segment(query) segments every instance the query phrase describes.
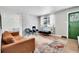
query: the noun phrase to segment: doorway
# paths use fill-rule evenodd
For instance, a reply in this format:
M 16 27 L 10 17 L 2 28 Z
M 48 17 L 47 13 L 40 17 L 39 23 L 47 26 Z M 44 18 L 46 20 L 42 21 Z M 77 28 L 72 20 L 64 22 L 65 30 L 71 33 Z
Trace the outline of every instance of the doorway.
M 79 12 L 71 12 L 73 13 L 69 13 L 68 16 L 68 37 L 71 39 L 76 39 L 77 41 L 77 36 L 79 36 Z

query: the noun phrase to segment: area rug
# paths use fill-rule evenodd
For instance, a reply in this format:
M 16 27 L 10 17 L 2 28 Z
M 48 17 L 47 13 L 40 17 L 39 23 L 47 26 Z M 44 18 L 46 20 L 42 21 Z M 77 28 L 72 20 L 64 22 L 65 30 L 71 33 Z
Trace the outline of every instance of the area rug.
M 62 42 L 56 41 L 54 41 L 50 43 L 45 43 L 40 45 L 36 48 L 35 53 L 60 53 L 64 52 L 64 44 Z

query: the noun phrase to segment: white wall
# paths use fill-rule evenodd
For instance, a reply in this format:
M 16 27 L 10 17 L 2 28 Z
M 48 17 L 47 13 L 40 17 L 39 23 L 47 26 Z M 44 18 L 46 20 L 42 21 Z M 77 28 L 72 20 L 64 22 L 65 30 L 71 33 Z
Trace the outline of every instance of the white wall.
M 73 8 L 72 8 L 60 11 L 60 12 L 55 13 L 55 18 L 56 18 L 55 22 L 56 26 L 56 34 L 67 36 L 68 36 L 68 13 L 79 11 L 79 7 L 75 7 Z
M 32 29 L 32 26 L 36 26 L 37 30 L 39 27 L 39 18 L 36 16 L 31 15 L 27 14 L 23 14 L 22 20 L 23 18 L 22 25 L 23 32 L 25 28 L 29 28 Z
M 1 14 L 2 18 L 2 29 L 3 33 L 5 31 L 19 31 L 21 36 L 22 34 L 22 27 L 21 22 L 22 18 L 21 20 L 21 15 L 19 15 L 15 13 L 10 13 L 6 12 L 8 13 L 4 12 Z

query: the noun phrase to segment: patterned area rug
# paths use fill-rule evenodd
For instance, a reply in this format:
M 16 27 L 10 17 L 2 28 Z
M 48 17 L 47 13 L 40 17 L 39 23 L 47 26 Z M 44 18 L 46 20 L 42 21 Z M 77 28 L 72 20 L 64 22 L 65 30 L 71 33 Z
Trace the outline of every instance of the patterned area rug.
M 58 38 L 55 39 L 54 37 L 50 37 L 46 38 L 48 37 L 36 36 L 36 44 L 37 42 L 36 46 L 35 53 L 61 53 L 65 50 L 63 50 L 65 45 L 67 42 L 66 43 L 67 39 L 66 41 L 61 39 L 56 39 Z
M 48 44 L 48 43 L 40 45 L 39 46 L 36 50 L 35 53 L 61 53 L 65 50 L 63 50 L 64 48 L 64 44 L 63 43 L 58 41 L 53 41 L 55 42 L 52 42 Z

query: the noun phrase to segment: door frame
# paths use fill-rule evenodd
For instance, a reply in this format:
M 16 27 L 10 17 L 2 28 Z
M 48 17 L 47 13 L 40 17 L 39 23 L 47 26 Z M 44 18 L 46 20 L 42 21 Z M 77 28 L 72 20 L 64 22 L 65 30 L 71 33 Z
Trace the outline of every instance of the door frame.
M 70 30 L 69 32 L 70 24 L 69 26 L 70 20 L 70 14 L 79 13 L 79 11 L 75 11 L 75 12 L 68 13 L 68 37 L 69 39 Z

